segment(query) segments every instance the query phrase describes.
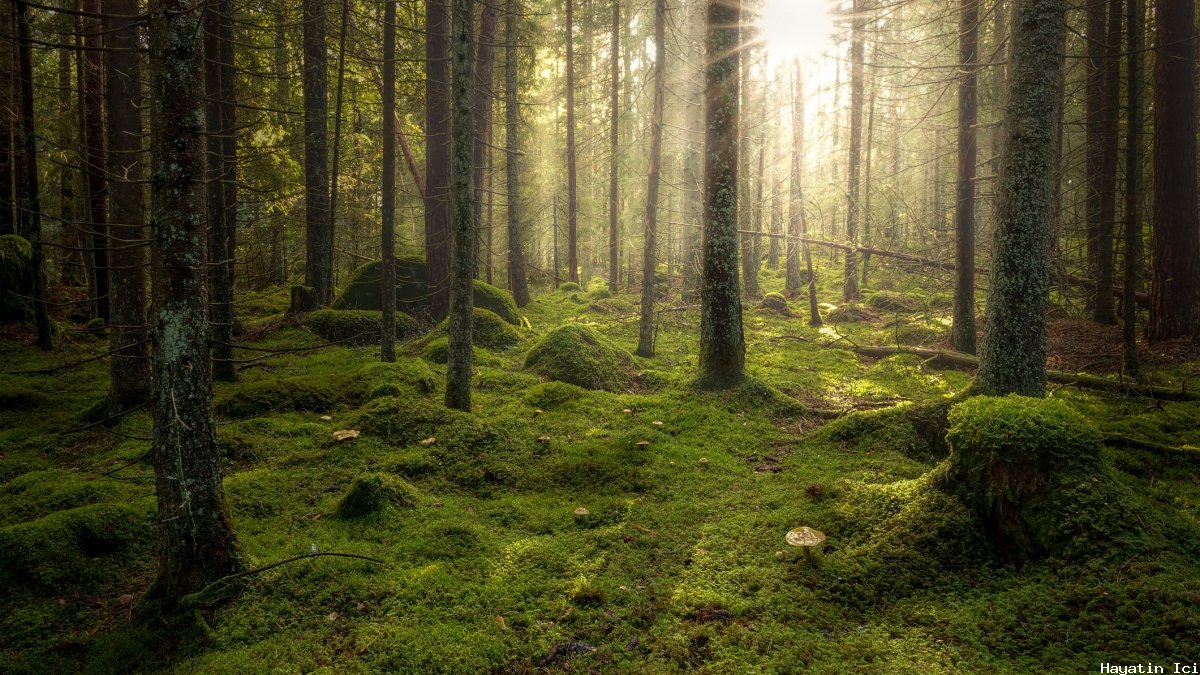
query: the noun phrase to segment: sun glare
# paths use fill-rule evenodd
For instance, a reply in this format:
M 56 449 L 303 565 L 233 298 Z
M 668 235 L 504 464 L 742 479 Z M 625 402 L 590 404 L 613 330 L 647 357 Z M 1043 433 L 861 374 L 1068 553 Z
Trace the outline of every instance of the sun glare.
M 771 54 L 791 58 L 822 51 L 831 44 L 834 27 L 828 0 L 766 0 L 761 11 L 758 23 L 760 39 Z

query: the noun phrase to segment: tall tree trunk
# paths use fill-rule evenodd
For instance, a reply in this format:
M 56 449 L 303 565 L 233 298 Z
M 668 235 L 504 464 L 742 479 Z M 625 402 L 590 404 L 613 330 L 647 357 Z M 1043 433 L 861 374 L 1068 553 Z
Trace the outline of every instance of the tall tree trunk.
M 92 281 L 93 315 L 109 322 L 110 291 L 109 287 L 108 232 L 107 228 L 104 131 L 103 80 L 103 27 L 100 19 L 84 18 L 82 43 L 85 49 L 81 57 L 83 74 L 82 83 L 84 138 L 84 160 L 86 182 L 88 224 L 85 229 L 90 235 L 92 266 Z M 95 15 L 101 14 L 100 0 L 83 0 L 82 11 Z
M 683 286 L 685 296 L 692 297 L 701 284 L 701 254 L 705 215 L 703 195 L 703 163 L 704 85 L 700 76 L 705 66 L 705 42 L 704 38 L 706 9 L 705 0 L 689 0 L 686 34 L 689 45 L 687 64 L 694 70 L 692 76 L 686 78 L 689 82 L 685 95 L 686 111 L 684 183 L 687 227 L 684 243 L 684 275 Z
M 574 40 L 573 36 L 574 18 L 573 8 L 575 0 L 566 0 L 566 120 L 567 130 L 566 144 L 568 180 L 568 249 L 567 253 L 568 277 L 570 281 L 578 283 L 577 223 L 578 207 L 577 182 L 577 165 L 575 135 L 575 105 Z
M 655 50 L 654 73 L 654 98 L 651 125 L 651 138 L 645 219 L 642 290 L 641 295 L 638 345 L 636 351 L 639 356 L 650 357 L 654 355 L 654 323 L 653 319 L 656 267 L 657 214 L 658 208 L 663 132 L 666 64 L 665 28 L 666 16 L 666 0 L 655 0 Z
M 450 0 L 426 0 L 425 53 L 425 75 L 426 191 L 424 220 L 427 279 L 430 295 L 430 317 L 438 321 L 448 315 L 450 303 L 451 228 L 451 78 L 450 51 Z
M 495 64 L 495 46 L 498 18 L 498 0 L 483 0 L 481 4 L 480 21 L 474 67 L 474 111 L 473 183 L 475 187 L 474 218 L 477 227 L 475 253 L 476 276 L 482 275 L 485 266 L 487 250 L 482 244 L 483 232 L 482 228 L 483 218 L 482 210 L 484 201 L 484 171 L 489 156 L 488 151 L 491 127 L 493 92 L 493 80 Z
M 1124 274 L 1122 303 L 1123 317 L 1123 367 L 1125 375 L 1136 378 L 1140 373 L 1136 328 L 1138 306 L 1136 296 L 1139 289 L 1142 266 L 1142 227 L 1140 202 L 1142 134 L 1144 129 L 1142 95 L 1144 28 L 1144 12 L 1142 0 L 1127 0 L 1128 82 L 1126 95 L 1127 117 L 1124 261 Z
M 396 66 L 396 0 L 386 0 L 384 19 L 382 89 L 382 203 L 381 224 L 382 228 L 381 296 L 383 319 L 381 358 L 382 362 L 395 362 L 396 320 L 395 219 L 396 129 L 396 96 L 395 92 Z
M 18 65 L 15 58 L 16 51 L 15 28 L 13 24 L 14 14 L 0 10 L 0 235 L 15 233 L 16 220 L 15 205 L 16 184 L 14 136 L 17 132 L 16 103 Z
M 743 3 L 743 19 L 741 41 L 742 45 L 739 64 L 740 72 L 740 115 L 738 133 L 739 186 L 738 223 L 742 280 L 742 286 L 747 297 L 756 297 L 762 294 L 757 282 L 757 270 L 752 259 L 752 228 L 753 210 L 759 207 L 753 198 L 755 178 L 751 163 L 753 158 L 750 141 L 752 64 L 751 50 L 755 37 L 756 29 L 753 23 L 752 14 Z
M 863 207 L 862 228 L 862 238 L 864 246 L 871 247 L 873 239 L 872 184 L 873 155 L 876 102 L 878 91 L 878 85 L 872 77 L 871 88 L 871 94 L 868 100 L 867 109 L 866 137 L 863 153 L 864 161 L 862 192 Z M 863 254 L 861 269 L 861 284 L 864 288 L 869 286 L 870 252 Z M 872 54 L 872 62 L 878 49 L 873 47 Z
M 620 50 L 620 0 L 612 0 L 612 21 L 610 55 L 611 76 L 610 99 L 610 168 L 608 206 L 609 212 L 609 260 L 608 287 L 611 293 L 618 292 L 620 262 L 618 178 L 619 174 L 619 109 L 618 105 L 620 88 L 620 63 L 618 55 Z
M 848 153 L 848 185 L 846 237 L 848 244 L 858 245 L 861 186 L 861 157 L 864 92 L 864 35 L 866 22 L 865 11 L 866 0 L 854 0 L 851 37 L 851 80 L 850 135 Z M 843 302 L 858 300 L 861 296 L 858 283 L 857 256 L 853 251 L 846 251 Z
M 23 201 L 19 206 L 23 223 L 19 233 L 29 241 L 32 253 L 30 281 L 37 333 L 37 346 L 45 352 L 53 349 L 51 327 L 46 300 L 46 277 L 41 239 L 41 214 L 38 177 L 33 78 L 33 64 L 29 5 L 21 0 L 14 0 L 18 27 L 18 52 L 20 88 L 21 148 L 25 154 L 23 163 L 25 187 L 22 191 Z
M 236 373 L 232 350 L 234 260 L 236 237 L 236 136 L 233 51 L 232 44 L 233 6 L 231 0 L 209 0 L 204 8 L 207 166 L 206 171 L 209 260 L 210 316 L 212 327 L 213 379 L 220 381 L 235 381 Z M 110 108 L 110 117 L 117 113 Z
M 506 38 L 505 57 L 506 133 L 506 167 L 508 218 L 508 262 L 509 286 L 518 307 L 525 307 L 530 301 L 526 276 L 526 267 L 520 222 L 520 155 L 519 136 L 520 126 L 518 69 L 518 20 L 520 16 L 519 0 L 506 0 L 505 27 Z
M 333 115 L 334 121 L 334 128 L 332 140 L 332 163 L 329 182 L 329 204 L 327 214 L 328 223 L 325 237 L 329 247 L 329 275 L 330 299 L 332 302 L 332 292 L 336 279 L 334 256 L 335 238 L 340 180 L 340 169 L 342 137 L 344 89 L 346 62 L 346 43 L 349 26 L 350 11 L 349 0 L 342 0 L 339 34 L 338 56 Z
M 957 351 L 976 354 L 975 294 L 975 183 L 977 156 L 977 105 L 979 0 L 961 0 L 959 34 L 960 65 L 964 70 L 958 93 L 958 142 L 955 223 L 956 245 L 956 270 L 952 333 L 952 344 Z
M 60 226 L 60 242 L 77 250 L 65 249 L 60 260 L 60 282 L 67 286 L 85 286 L 85 257 L 82 250 L 86 241 L 79 235 L 76 207 L 77 173 L 64 167 L 59 173 L 59 185 L 58 214 Z M 79 147 L 72 110 L 73 104 L 72 58 L 74 51 L 71 46 L 72 24 L 65 21 L 57 35 L 60 45 L 58 49 L 58 119 L 56 127 L 56 141 L 62 148 L 74 148 Z M 4 216 L 4 201 L 11 193 L 4 190 L 3 166 L 6 159 L 5 151 L 0 147 L 0 221 Z M 0 111 L 0 146 L 5 140 L 4 113 Z M 68 0 L 61 0 L 60 5 L 65 9 L 75 6 Z M 0 107 L 4 94 L 2 88 L 4 75 L 0 74 Z M 0 52 L 0 63 L 4 56 Z M 0 233 L 4 226 L 0 224 Z
M 789 234 L 786 277 L 794 282 L 793 292 L 798 292 L 800 283 L 799 256 L 801 245 L 808 278 L 807 289 L 811 326 L 818 327 L 822 325 L 817 299 L 815 274 L 809 243 L 799 241 L 808 236 L 803 206 L 803 192 L 804 132 L 804 90 L 802 64 L 797 60 L 791 65 L 794 76 L 792 95 L 792 134 L 792 151 Z
M 1049 287 L 1050 215 L 1056 161 L 1055 140 L 1059 101 L 1058 84 L 1063 64 L 1066 0 L 1022 0 L 1013 29 L 1014 50 L 1010 70 L 1009 106 L 1005 116 L 1006 134 L 999 187 L 998 216 L 993 246 L 993 266 L 986 313 L 986 325 L 975 387 L 980 392 L 996 395 L 1015 393 L 1030 396 L 1045 395 L 1046 369 L 1045 309 Z
M 106 0 L 104 9 L 110 16 L 106 30 L 111 50 L 107 55 L 108 156 L 109 172 L 111 178 L 110 197 L 111 231 L 114 243 L 112 251 L 112 289 L 110 345 L 114 357 L 110 359 L 109 414 L 129 409 L 150 400 L 150 377 L 149 350 L 146 342 L 145 256 L 143 242 L 146 237 L 143 177 L 141 106 L 141 73 L 139 56 L 135 50 L 139 44 L 137 21 L 131 18 L 139 13 L 138 0 Z
M 1148 334 L 1151 339 L 1158 340 L 1187 336 L 1200 327 L 1200 236 L 1198 232 L 1196 183 L 1197 167 L 1197 131 L 1195 70 L 1196 56 L 1195 0 L 1156 0 L 1156 57 L 1155 62 L 1153 236 L 1152 302 Z
M 288 12 L 282 7 L 275 16 L 276 25 L 274 32 L 273 55 L 273 74 L 275 78 L 273 104 L 276 109 L 274 123 L 285 132 L 285 138 L 291 136 L 286 131 L 289 127 L 288 116 L 285 111 L 290 107 L 290 89 L 288 81 L 288 61 L 287 38 L 285 26 L 288 22 Z M 288 282 L 289 272 L 286 253 L 287 239 L 284 213 L 273 213 L 270 219 L 270 243 L 268 284 L 283 285 Z
M 475 241 L 473 171 L 472 165 L 474 138 L 472 132 L 472 41 L 474 36 L 472 0 L 454 0 L 452 22 L 453 89 L 452 94 L 453 122 L 453 193 L 452 246 L 448 335 L 449 339 L 445 401 L 447 407 L 465 411 L 471 411 L 473 287 L 475 267 L 473 250 Z
M 207 318 L 207 260 L 202 218 L 203 138 L 201 11 L 194 0 L 155 0 L 150 9 L 151 74 L 154 169 L 152 180 L 152 222 L 155 263 L 154 288 L 153 395 L 154 435 L 153 448 L 159 523 L 159 566 L 156 590 L 171 603 L 221 577 L 241 569 L 242 561 L 223 490 L 213 414 Z
M 784 105 L 776 105 L 777 121 L 775 132 L 772 136 L 772 173 L 773 185 L 771 201 L 771 218 L 769 229 L 767 262 L 769 270 L 777 270 L 779 266 L 780 252 L 779 242 L 782 229 L 782 202 L 780 193 L 782 189 L 783 179 L 779 169 L 783 158 L 780 141 L 784 127 L 783 122 L 783 115 Z M 782 89 L 778 79 L 775 84 L 777 93 Z
M 1094 321 L 1107 324 L 1115 323 L 1113 304 L 1113 240 L 1118 142 L 1120 73 L 1119 48 L 1121 25 L 1120 0 L 1089 0 L 1087 7 L 1087 34 L 1086 119 L 1087 141 L 1087 234 L 1088 276 L 1098 281 L 1090 300 Z
M 706 23 L 707 64 L 705 90 L 706 113 L 705 117 L 706 145 L 704 175 L 705 231 L 702 245 L 703 265 L 699 365 L 701 382 L 717 387 L 731 387 L 743 379 L 745 351 L 738 272 L 738 192 L 739 46 L 740 1 L 708 0 Z
M 332 234 L 330 227 L 330 202 L 328 160 L 328 59 L 325 41 L 326 29 L 326 0 L 303 0 L 303 41 L 304 155 L 306 243 L 305 285 L 312 288 L 316 305 L 327 306 L 332 302 L 333 281 Z

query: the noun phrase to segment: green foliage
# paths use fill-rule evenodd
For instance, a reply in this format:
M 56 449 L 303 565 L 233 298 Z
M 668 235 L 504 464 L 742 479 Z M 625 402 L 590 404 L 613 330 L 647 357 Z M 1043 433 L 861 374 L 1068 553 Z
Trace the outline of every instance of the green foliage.
M 1060 400 L 1034 398 L 1012 395 L 1005 397 L 973 397 L 953 407 L 949 413 L 949 428 L 947 439 L 953 448 L 970 452 L 986 462 L 1036 463 L 1047 462 L 1059 467 L 1092 469 L 1098 465 L 1102 436 L 1091 423 Z
M 0 321 L 26 321 L 33 317 L 32 305 L 26 297 L 30 292 L 30 271 L 32 263 L 32 246 L 23 238 L 14 234 L 0 235 Z
M 382 313 L 378 311 L 322 309 L 306 314 L 303 322 L 311 331 L 327 341 L 351 345 L 378 344 L 382 338 Z M 411 316 L 399 311 L 396 314 L 396 335 L 399 340 L 416 332 L 417 328 L 416 323 Z
M 394 476 L 384 473 L 371 473 L 354 479 L 349 489 L 338 505 L 335 515 L 340 518 L 349 519 L 385 514 L 397 509 L 413 508 L 416 504 L 416 496 L 414 488 L 406 482 Z
M 630 354 L 590 327 L 578 324 L 568 324 L 550 331 L 526 356 L 524 367 L 549 379 L 576 385 L 588 389 L 600 389 L 616 392 L 626 387 L 632 378 L 634 363 Z

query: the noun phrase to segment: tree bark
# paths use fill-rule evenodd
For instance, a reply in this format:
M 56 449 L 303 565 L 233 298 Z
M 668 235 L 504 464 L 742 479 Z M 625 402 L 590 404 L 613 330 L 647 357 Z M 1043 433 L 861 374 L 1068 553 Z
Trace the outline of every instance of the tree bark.
M 735 385 L 743 379 L 745 351 L 738 272 L 738 125 L 739 113 L 738 88 L 740 0 L 708 0 L 706 23 L 707 62 L 705 88 L 705 115 L 706 145 L 704 175 L 705 228 L 702 245 L 703 265 L 699 368 L 701 381 L 710 386 L 723 388 Z
M 16 60 L 14 14 L 0 10 L 0 235 L 13 234 L 16 226 L 15 197 L 16 186 L 14 136 L 17 132 L 16 103 L 18 64 Z
M 956 350 L 971 354 L 976 354 L 975 295 L 975 182 L 977 158 L 977 112 L 979 0 L 961 0 L 959 32 L 959 60 L 963 71 L 958 93 L 958 141 L 955 223 L 956 245 L 956 271 L 952 331 L 952 342 Z
M 577 183 L 577 166 L 575 135 L 575 103 L 574 40 L 573 36 L 574 18 L 573 8 L 575 0 L 566 0 L 566 116 L 567 134 L 566 143 L 568 182 L 568 225 L 567 260 L 569 281 L 578 283 L 577 222 L 578 206 Z
M 382 82 L 382 117 L 383 123 L 382 146 L 381 281 L 382 332 L 381 357 L 382 362 L 394 362 L 396 358 L 396 307 L 395 228 L 396 128 L 395 64 L 396 54 L 396 0 L 385 0 Z
M 987 303 L 987 320 L 975 388 L 982 392 L 995 395 L 1014 393 L 1031 396 L 1045 396 L 1046 362 L 1045 309 L 1049 287 L 1050 214 L 1056 161 L 1055 144 L 1059 77 L 1062 70 L 1066 4 L 1064 0 L 1022 0 L 1013 32 L 1014 45 L 1008 104 L 1005 116 L 1006 138 L 1000 176 L 997 223 L 994 240 L 992 280 Z
M 235 381 L 236 375 L 232 346 L 234 261 L 236 240 L 236 136 L 233 49 L 233 6 L 231 0 L 208 0 L 204 10 L 205 36 L 204 40 L 205 62 L 207 167 L 206 172 L 208 236 L 210 267 L 210 319 L 212 327 L 213 379 L 220 381 Z M 117 113 L 110 108 L 110 117 Z
M 1153 235 L 1152 302 L 1148 335 L 1153 341 L 1192 335 L 1200 324 L 1200 237 L 1198 233 L 1196 179 L 1197 171 L 1195 55 L 1195 0 L 1156 0 L 1156 57 L 1155 61 Z
M 430 295 L 430 313 L 432 319 L 439 320 L 448 314 L 450 303 L 451 233 L 451 79 L 450 52 L 450 0 L 426 0 L 425 87 L 426 175 L 426 191 L 424 220 L 427 279 Z
M 619 59 L 621 22 L 620 21 L 620 0 L 613 0 L 610 52 L 611 79 L 610 96 L 610 169 L 608 202 L 609 216 L 609 260 L 608 287 L 611 293 L 618 292 L 620 260 L 618 179 L 619 175 L 619 123 L 620 63 Z
M 326 0 L 303 0 L 303 40 L 304 156 L 305 191 L 306 254 L 305 285 L 312 288 L 318 306 L 326 306 L 332 303 L 333 285 L 333 239 L 330 224 L 330 190 L 328 164 L 328 59 L 325 41 L 326 31 Z
M 519 135 L 520 129 L 518 64 L 518 20 L 520 16 L 519 0 L 507 0 L 505 19 L 506 44 L 505 51 L 506 137 L 506 168 L 508 215 L 508 261 L 509 287 L 519 308 L 527 306 L 530 300 L 526 275 L 526 267 L 520 220 L 520 156 Z
M 740 80 L 740 110 L 738 130 L 739 160 L 739 184 L 738 223 L 742 280 L 742 287 L 747 297 L 756 297 L 762 294 L 757 282 L 757 270 L 754 264 L 752 250 L 753 210 L 759 207 L 753 198 L 755 178 L 751 163 L 753 158 L 750 137 L 751 116 L 752 50 L 750 46 L 754 44 L 756 28 L 753 24 L 752 12 L 743 4 L 743 19 L 741 41 L 742 46 L 739 58 Z
M 104 134 L 103 29 L 100 19 L 83 18 L 82 42 L 85 49 L 81 55 L 83 76 L 81 81 L 84 148 L 83 158 L 85 167 L 88 223 L 85 229 L 90 235 L 92 274 L 91 293 L 94 317 L 102 318 L 108 324 L 110 316 L 110 293 L 108 249 L 108 235 L 106 207 L 107 194 Z M 102 8 L 99 0 L 83 0 L 82 11 L 99 14 Z
M 850 135 L 848 152 L 847 242 L 857 245 L 860 218 L 862 121 L 864 90 L 864 64 L 865 0 L 854 0 L 851 37 L 851 80 Z M 858 281 L 857 256 L 848 252 L 845 261 L 843 300 L 849 302 L 861 299 Z
M 638 345 L 636 351 L 639 356 L 650 357 L 654 355 L 654 323 L 653 318 L 656 264 L 657 219 L 663 135 L 666 53 L 665 38 L 666 0 L 655 0 L 655 35 L 654 98 L 651 125 L 651 138 L 645 219 L 642 290 L 641 295 Z
M 1123 313 L 1123 372 L 1130 377 L 1137 377 L 1140 369 L 1138 353 L 1136 327 L 1138 306 L 1136 299 L 1142 267 L 1142 227 L 1140 201 L 1141 171 L 1141 152 L 1143 140 L 1144 119 L 1142 99 L 1144 10 L 1142 0 L 1127 0 L 1127 15 L 1128 56 L 1126 171 L 1125 207 L 1124 274 L 1122 307 Z
M 449 339 L 445 401 L 447 407 L 465 411 L 471 411 L 473 289 L 475 266 L 474 248 L 476 227 L 473 221 L 475 194 L 473 187 L 472 78 L 474 23 L 471 0 L 454 0 L 452 22 L 453 87 L 452 92 L 453 123 L 453 193 L 452 246 L 448 335 Z
M 213 415 L 207 317 L 207 260 L 202 218 L 203 136 L 201 13 L 195 0 L 155 0 L 150 9 L 153 145 L 155 161 L 152 179 L 153 205 L 152 224 L 155 256 L 154 295 L 153 449 L 159 522 L 159 566 L 156 589 L 170 604 L 243 566 L 223 490 Z
M 18 52 L 20 88 L 21 148 L 24 154 L 24 171 L 25 189 L 21 191 L 23 203 L 19 205 L 23 224 L 20 234 L 27 239 L 31 247 L 30 285 L 37 332 L 37 346 L 44 351 L 51 351 L 53 347 L 51 326 L 46 299 L 46 277 L 41 239 L 41 214 L 38 177 L 33 78 L 33 65 L 29 6 L 20 0 L 14 0 L 18 27 Z
M 474 114 L 473 183 L 475 187 L 474 218 L 477 227 L 475 253 L 476 277 L 483 274 L 488 249 L 481 245 L 483 236 L 484 170 L 487 165 L 492 112 L 495 51 L 498 17 L 497 0 L 483 0 L 481 4 L 480 22 L 474 68 Z

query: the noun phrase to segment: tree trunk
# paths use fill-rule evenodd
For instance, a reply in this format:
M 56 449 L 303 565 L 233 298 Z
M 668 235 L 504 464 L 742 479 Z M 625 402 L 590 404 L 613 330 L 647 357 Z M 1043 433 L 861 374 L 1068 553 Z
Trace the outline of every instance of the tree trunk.
M 327 51 L 325 43 L 326 25 L 326 0 L 303 0 L 303 40 L 304 156 L 305 191 L 306 254 L 305 285 L 313 289 L 317 306 L 328 306 L 332 301 L 333 282 L 332 277 L 332 233 L 330 229 L 330 202 L 328 160 L 328 76 Z
M 1013 29 L 1014 50 L 1010 73 L 1009 106 L 1005 114 L 1006 136 L 999 188 L 998 215 L 993 248 L 992 282 L 989 290 L 984 338 L 976 387 L 981 392 L 994 395 L 1013 393 L 1031 396 L 1045 396 L 1046 362 L 1045 309 L 1049 287 L 1050 214 L 1056 161 L 1055 144 L 1059 78 L 1063 65 L 1063 38 L 1065 30 L 1065 0 L 1022 0 Z
M 153 409 L 154 419 L 153 448 L 159 521 L 159 566 L 156 589 L 170 604 L 243 566 L 224 495 L 213 415 L 207 318 L 207 264 L 202 222 L 203 136 L 201 13 L 193 0 L 155 0 L 150 11 L 154 174 L 151 183 L 153 193 L 154 283 Z
M 498 13 L 497 0 L 483 0 L 481 8 L 479 32 L 474 68 L 474 112 L 473 183 L 475 187 L 474 218 L 477 227 L 475 253 L 475 267 L 477 277 L 483 273 L 488 249 L 482 246 L 483 231 L 481 226 L 483 222 L 482 211 L 484 199 L 484 169 L 487 164 L 492 112 L 494 68 Z
M 1148 334 L 1151 339 L 1158 340 L 1187 336 L 1200 327 L 1200 271 L 1200 236 L 1198 232 L 1196 178 L 1197 172 L 1195 54 L 1195 0 L 1156 0 L 1156 57 L 1155 62 L 1153 236 L 1152 301 Z
M 334 129 L 332 139 L 332 163 L 329 182 L 329 204 L 327 212 L 327 230 L 324 238 L 329 247 L 329 272 L 330 302 L 336 279 L 334 256 L 335 238 L 340 181 L 340 169 L 342 137 L 344 89 L 346 62 L 346 44 L 350 13 L 349 0 L 342 0 L 339 33 L 337 72 L 334 100 Z
M 16 177 L 14 169 L 15 160 L 14 135 L 17 131 L 16 102 L 18 64 L 15 59 L 14 39 L 16 31 L 13 22 L 14 15 L 0 10 L 0 235 L 13 234 L 16 226 L 15 199 Z
M 865 246 L 870 248 L 873 240 L 872 185 L 873 153 L 876 103 L 878 91 L 878 86 L 873 76 L 871 84 L 871 94 L 868 100 L 867 109 L 866 137 L 863 152 L 863 172 L 862 195 L 863 206 L 862 211 L 862 240 Z M 861 266 L 861 285 L 864 289 L 869 286 L 870 254 L 864 254 Z M 877 47 L 872 48 L 872 63 L 877 52 Z
M 804 156 L 804 104 L 803 65 L 797 60 L 790 65 L 793 74 L 792 91 L 792 135 L 789 192 L 789 216 L 785 266 L 785 293 L 790 296 L 799 294 L 802 282 L 800 272 L 800 239 L 804 226 L 802 175 Z
M 977 105 L 979 0 L 961 0 L 959 32 L 960 64 L 964 70 L 958 93 L 958 140 L 955 224 L 956 246 L 956 268 L 952 332 L 952 344 L 957 351 L 976 354 L 975 295 L 975 184 L 977 157 Z
M 740 111 L 738 133 L 739 188 L 738 223 L 742 280 L 742 286 L 747 297 L 756 297 L 762 294 L 757 282 L 757 273 L 752 258 L 752 210 L 759 206 L 753 199 L 755 178 L 751 163 L 753 158 L 750 141 L 752 64 L 751 47 L 754 43 L 756 29 L 753 23 L 752 12 L 743 4 L 744 23 L 741 27 L 742 53 L 739 60 L 740 78 Z
M 212 329 L 213 379 L 220 381 L 235 381 L 236 373 L 232 350 L 234 257 L 236 230 L 236 139 L 234 77 L 232 38 L 232 0 L 210 0 L 205 5 L 204 13 L 205 35 L 204 39 L 205 61 L 207 166 L 206 171 L 209 260 L 210 318 Z M 110 108 L 110 117 L 117 112 Z
M 509 287 L 519 308 L 527 306 L 530 300 L 526 275 L 526 267 L 520 222 L 520 160 L 519 137 L 520 126 L 518 76 L 518 20 L 520 16 L 519 0 L 507 0 L 505 19 L 506 44 L 505 51 L 506 135 L 506 168 L 508 215 L 508 255 Z
M 85 240 L 81 237 L 77 220 L 76 201 L 77 173 L 64 167 L 59 173 L 58 215 L 60 226 L 60 242 L 77 250 L 64 249 L 59 260 L 60 268 L 60 283 L 66 286 L 86 286 L 85 277 L 86 264 L 83 250 Z M 71 45 L 72 35 L 71 24 L 64 21 L 57 35 L 60 45 L 58 49 L 58 118 L 56 128 L 56 141 L 62 148 L 77 148 L 79 144 L 76 132 L 73 105 L 72 55 L 74 51 Z M 4 190 L 4 163 L 7 159 L 4 149 L 0 147 L 0 221 L 4 216 L 4 203 L 11 193 Z M 0 112 L 0 146 L 5 142 L 4 113 Z M 3 75 L 0 75 L 0 106 L 3 98 Z M 61 0 L 60 5 L 68 9 L 68 0 Z M 0 53 L 0 71 L 4 56 Z M 0 222 L 0 234 L 4 227 Z
M 1113 244 L 1119 116 L 1119 46 L 1121 26 L 1120 0 L 1089 0 L 1087 7 L 1087 34 L 1086 119 L 1087 141 L 1087 233 L 1088 275 L 1097 281 L 1095 292 L 1089 300 L 1095 322 L 1109 324 L 1115 323 L 1113 304 Z
M 848 153 L 848 178 L 846 238 L 849 243 L 856 245 L 858 241 L 859 222 L 860 216 L 862 123 L 864 91 L 864 36 L 866 21 L 864 14 L 866 0 L 854 0 L 851 37 L 851 80 L 850 135 Z M 861 298 L 858 282 L 857 255 L 847 252 L 845 263 L 843 301 L 850 302 Z
M 426 191 L 424 220 L 427 279 L 430 295 L 430 313 L 432 319 L 439 320 L 447 315 L 450 303 L 451 227 L 451 77 L 450 54 L 450 0 L 426 0 L 425 88 L 426 176 Z
M 566 116 L 567 134 L 566 142 L 568 185 L 568 243 L 567 260 L 569 281 L 578 283 L 577 222 L 578 203 L 577 188 L 577 177 L 575 133 L 575 88 L 576 84 L 574 70 L 574 43 L 573 32 L 574 22 L 573 7 L 575 0 L 566 0 Z
M 647 190 L 643 260 L 643 270 L 638 343 L 636 354 L 645 357 L 654 356 L 654 326 L 653 317 L 656 264 L 657 215 L 660 183 L 664 112 L 666 52 L 665 40 L 666 0 L 655 0 L 655 50 L 654 73 L 654 99 L 651 123 L 651 142 Z
M 382 101 L 382 202 L 381 281 L 382 334 L 381 357 L 382 362 L 394 362 L 396 358 L 396 308 L 395 229 L 394 224 L 395 214 L 396 134 L 395 55 L 396 47 L 396 0 L 385 0 L 383 47 Z
M 1143 72 L 1142 61 L 1144 18 L 1142 0 L 1128 0 L 1127 7 L 1128 60 L 1126 169 L 1124 274 L 1122 308 L 1123 312 L 1123 366 L 1125 375 L 1136 378 L 1140 371 L 1136 334 L 1137 307 L 1136 296 L 1139 287 L 1142 264 L 1142 226 L 1140 209 L 1141 155 L 1143 128 L 1143 107 L 1141 97 Z
M 85 229 L 90 235 L 92 266 L 91 294 L 93 305 L 93 315 L 108 323 L 110 315 L 108 241 L 106 206 L 105 154 L 104 139 L 103 28 L 99 19 L 83 18 L 82 78 L 84 158 L 88 222 Z M 101 14 L 100 0 L 83 0 L 82 10 L 94 14 Z
M 703 264 L 699 368 L 701 381 L 716 387 L 730 387 L 741 381 L 744 373 L 745 348 L 738 274 L 738 123 L 739 115 L 738 86 L 740 1 L 708 0 L 706 28 L 707 63 L 705 89 L 705 120 L 706 142 L 704 177 L 705 228 L 702 246 Z
M 21 149 L 24 153 L 24 172 L 25 188 L 22 192 L 23 202 L 19 207 L 24 225 L 19 233 L 27 239 L 31 247 L 32 255 L 30 270 L 30 281 L 37 333 L 37 346 L 44 351 L 51 351 L 53 347 L 50 322 L 46 300 L 46 277 L 41 239 L 41 215 L 38 178 L 33 77 L 33 63 L 29 6 L 20 0 L 15 0 L 18 29 L 19 76 L 20 84 Z
M 613 293 L 618 292 L 620 260 L 618 179 L 619 175 L 619 121 L 620 63 L 618 55 L 620 50 L 620 0 L 613 0 L 610 54 L 611 77 L 610 98 L 610 168 L 608 206 L 609 210 L 609 258 L 608 289 Z
M 475 267 L 473 250 L 475 241 L 473 171 L 472 163 L 474 139 L 472 128 L 473 13 L 471 0 L 454 0 L 452 22 L 453 87 L 452 92 L 453 128 L 453 193 L 452 246 L 448 335 L 449 339 L 445 401 L 447 407 L 469 412 L 471 408 L 473 288 Z
M 107 102 L 109 113 L 108 135 L 109 155 L 111 232 L 113 236 L 111 285 L 112 289 L 110 347 L 114 355 L 110 360 L 109 415 L 143 404 L 150 399 L 150 366 L 146 338 L 145 261 L 143 242 L 146 236 L 143 179 L 140 58 L 135 49 L 139 43 L 137 21 L 129 18 L 139 13 L 137 0 L 106 0 L 104 9 L 110 16 L 106 30 L 112 51 L 107 54 Z

